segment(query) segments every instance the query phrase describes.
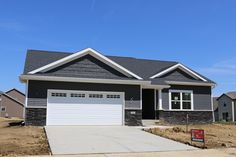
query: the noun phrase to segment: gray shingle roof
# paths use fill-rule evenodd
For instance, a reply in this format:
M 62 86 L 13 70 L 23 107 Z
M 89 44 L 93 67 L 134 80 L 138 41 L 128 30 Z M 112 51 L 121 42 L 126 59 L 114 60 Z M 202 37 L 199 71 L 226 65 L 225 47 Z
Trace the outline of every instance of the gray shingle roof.
M 108 56 L 105 56 L 117 63 L 134 73 L 141 77 L 145 80 L 149 80 L 149 78 L 157 73 L 162 71 L 178 63 L 179 62 L 170 61 L 150 60 L 144 59 L 140 59 L 129 57 Z M 49 51 L 37 50 L 28 50 L 27 52 L 25 66 L 23 74 L 26 74 L 31 71 L 58 60 L 70 55 L 74 53 L 62 52 Z M 153 79 L 151 84 L 165 84 L 163 79 Z M 208 82 L 213 83 L 215 83 L 214 82 L 199 74 L 199 75 L 208 80 Z M 203 82 L 198 80 L 197 80 L 193 80 L 193 82 Z
M 232 99 L 236 100 L 236 91 L 232 91 L 232 92 L 225 93 L 225 95 L 226 95 Z

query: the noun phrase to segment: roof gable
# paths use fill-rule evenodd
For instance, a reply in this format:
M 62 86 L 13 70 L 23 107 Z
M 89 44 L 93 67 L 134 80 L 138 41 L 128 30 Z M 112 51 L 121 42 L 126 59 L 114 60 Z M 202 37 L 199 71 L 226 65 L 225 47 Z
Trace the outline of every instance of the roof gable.
M 15 88 L 12 88 L 14 89 L 9 90 L 6 92 L 4 93 L 8 94 L 12 92 L 16 92 L 24 96 L 25 96 L 25 94 Z
M 236 100 L 236 92 L 227 92 L 229 93 L 224 93 L 216 99 L 218 100 L 222 97 L 225 96 L 231 99 L 232 100 Z
M 171 80 L 174 81 L 172 80 L 177 81 L 187 81 L 200 80 L 193 77 L 187 73 L 182 70 L 178 68 L 176 69 L 171 71 L 159 77 L 161 78 L 165 78 L 165 80 L 169 80 L 169 81 Z
M 84 56 L 67 63 L 57 67 L 53 69 L 43 73 L 40 73 L 40 75 L 51 76 L 72 77 L 87 78 L 106 79 L 135 79 L 133 76 L 129 77 L 123 74 L 111 67 L 97 59 L 92 56 L 88 54 Z
M 174 70 L 179 69 L 180 69 L 185 72 L 191 76 L 196 79 L 199 79 L 205 82 L 207 82 L 207 80 L 195 72 L 183 65 L 179 63 L 166 69 L 150 77 L 152 79 L 163 76 L 164 75 Z
M 142 78 L 137 75 L 133 73 L 127 69 L 116 63 L 105 56 L 102 55 L 96 51 L 90 48 L 88 48 L 83 50 L 65 57 L 51 63 L 36 69 L 32 71 L 28 72 L 28 74 L 35 74 L 39 72 L 45 72 L 50 70 L 67 63 L 72 61 L 89 54 L 90 55 L 103 62 L 120 72 L 127 76 L 132 76 L 136 78 L 141 80 Z

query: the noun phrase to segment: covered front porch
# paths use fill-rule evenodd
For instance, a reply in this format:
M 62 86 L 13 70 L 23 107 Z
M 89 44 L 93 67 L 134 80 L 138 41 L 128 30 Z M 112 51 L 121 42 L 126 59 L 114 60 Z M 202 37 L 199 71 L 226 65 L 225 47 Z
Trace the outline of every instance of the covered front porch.
M 162 109 L 163 111 L 162 104 L 162 90 L 165 88 L 162 86 L 143 86 L 141 90 L 142 106 L 142 120 L 159 120 L 159 113 Z

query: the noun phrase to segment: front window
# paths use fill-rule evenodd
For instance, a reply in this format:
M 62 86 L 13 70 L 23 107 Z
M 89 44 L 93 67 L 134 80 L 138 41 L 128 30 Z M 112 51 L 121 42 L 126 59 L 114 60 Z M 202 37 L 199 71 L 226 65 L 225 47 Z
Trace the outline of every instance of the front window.
M 192 106 L 193 102 L 192 97 L 192 91 L 181 91 L 175 90 L 171 90 L 169 91 L 170 99 L 170 109 L 177 110 L 189 110 L 193 109 Z

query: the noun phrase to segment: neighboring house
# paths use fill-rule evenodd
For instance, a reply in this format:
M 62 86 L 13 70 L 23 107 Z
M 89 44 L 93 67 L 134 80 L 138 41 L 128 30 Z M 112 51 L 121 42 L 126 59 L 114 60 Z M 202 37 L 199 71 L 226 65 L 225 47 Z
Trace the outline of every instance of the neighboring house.
M 24 72 L 20 77 L 21 81 L 26 84 L 27 95 L 25 118 L 27 125 L 142 125 L 142 120 L 146 119 L 151 120 L 159 119 L 168 123 L 185 123 L 188 114 L 190 123 L 212 123 L 214 114 L 213 111 L 213 106 L 211 94 L 215 83 L 196 72 L 177 62 L 139 59 L 128 57 L 106 56 L 90 48 L 74 53 L 53 52 L 34 50 L 28 50 L 26 58 Z
M 221 121 L 223 120 L 228 121 L 232 121 L 234 122 L 236 118 L 236 92 L 227 92 L 229 93 L 225 93 L 220 96 L 217 100 L 218 100 L 218 106 L 219 120 Z
M 218 106 L 218 99 L 217 101 L 218 97 L 213 97 L 213 108 L 215 121 L 219 121 L 219 113 L 218 108 L 219 104 Z
M 24 118 L 24 111 L 25 95 L 21 92 L 16 89 L 12 89 L 6 92 L 5 93 L 1 92 L 0 97 L 0 117 L 5 117 L 10 118 L 15 117 L 20 118 Z

